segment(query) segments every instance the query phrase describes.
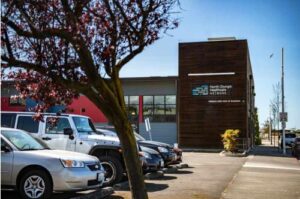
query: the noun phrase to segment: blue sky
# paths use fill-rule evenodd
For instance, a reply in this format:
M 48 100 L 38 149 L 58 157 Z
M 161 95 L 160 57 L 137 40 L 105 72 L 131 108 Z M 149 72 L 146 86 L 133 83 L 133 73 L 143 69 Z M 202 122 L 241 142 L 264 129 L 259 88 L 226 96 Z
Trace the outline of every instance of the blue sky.
M 210 37 L 224 37 L 233 36 L 239 39 L 247 39 L 248 41 L 251 62 L 254 75 L 256 94 L 256 106 L 258 106 L 260 125 L 268 118 L 270 101 L 274 96 L 273 87 L 281 78 L 281 49 L 283 46 L 285 53 L 285 88 L 286 110 L 288 114 L 287 128 L 300 128 L 300 104 L 299 106 L 300 97 L 300 0 L 203 0 L 180 0 L 182 9 L 178 16 L 181 22 L 179 28 L 170 32 L 171 36 L 167 35 L 163 36 L 159 41 L 148 47 L 125 67 L 121 74 L 124 77 L 167 76 L 178 75 L 178 42 L 206 41 Z M 270 54 L 274 55 L 270 60 Z

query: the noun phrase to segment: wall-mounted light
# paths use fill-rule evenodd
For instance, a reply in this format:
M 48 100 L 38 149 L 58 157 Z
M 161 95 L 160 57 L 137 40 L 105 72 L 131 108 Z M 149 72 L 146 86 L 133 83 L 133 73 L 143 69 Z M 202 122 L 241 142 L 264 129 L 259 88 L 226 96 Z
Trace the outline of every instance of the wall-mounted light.
M 231 75 L 235 75 L 235 72 L 221 72 L 219 73 L 189 73 L 188 76 L 222 76 Z

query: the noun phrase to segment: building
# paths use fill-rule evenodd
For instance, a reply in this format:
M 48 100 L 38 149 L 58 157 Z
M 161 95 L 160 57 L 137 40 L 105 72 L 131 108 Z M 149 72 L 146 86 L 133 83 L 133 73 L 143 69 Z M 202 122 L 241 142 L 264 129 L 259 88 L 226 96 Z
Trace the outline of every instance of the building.
M 178 140 L 181 147 L 188 148 L 222 148 L 222 144 L 220 136 L 226 129 L 240 129 L 240 140 L 242 147 L 248 148 L 252 145 L 254 131 L 253 127 L 254 101 L 254 83 L 247 42 L 246 40 L 226 40 L 224 41 L 211 41 L 205 42 L 183 43 L 179 43 L 179 83 L 177 96 L 179 103 Z
M 240 140 L 244 149 L 250 148 L 253 140 L 254 86 L 253 78 L 248 48 L 246 40 L 228 40 L 224 41 L 213 41 L 189 43 L 179 43 L 179 76 L 157 77 L 126 78 L 122 79 L 125 98 L 128 110 L 128 115 L 132 123 L 137 126 L 140 134 L 147 138 L 151 137 L 146 130 L 145 119 L 149 118 L 151 125 L 151 133 L 153 140 L 164 142 L 172 144 L 178 142 L 180 147 L 187 148 L 218 149 L 222 148 L 221 138 L 220 135 L 227 129 L 241 129 Z M 86 115 L 92 118 L 96 126 L 107 125 L 109 122 L 102 113 L 95 105 L 84 96 L 81 96 L 68 107 L 69 112 Z M 4 97 L 3 95 L 1 110 L 12 110 L 10 105 L 3 106 L 3 101 L 12 101 L 8 91 Z M 3 83 L 2 87 L 8 89 L 11 93 L 15 94 L 12 90 L 7 88 L 12 85 Z M 27 102 L 23 106 L 24 110 L 28 109 Z M 22 109 L 21 105 L 18 109 Z

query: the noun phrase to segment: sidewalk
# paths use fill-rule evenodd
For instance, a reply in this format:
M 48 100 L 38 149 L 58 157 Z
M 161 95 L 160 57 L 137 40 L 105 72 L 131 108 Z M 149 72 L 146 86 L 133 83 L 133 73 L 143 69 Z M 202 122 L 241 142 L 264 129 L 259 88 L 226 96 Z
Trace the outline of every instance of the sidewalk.
M 271 145 L 268 141 L 264 140 L 263 145 L 259 146 L 252 150 L 241 170 L 237 173 L 231 182 L 223 192 L 221 198 L 226 199 L 269 199 L 300 199 L 300 162 L 295 158 L 290 156 L 290 154 L 283 156 L 281 151 Z

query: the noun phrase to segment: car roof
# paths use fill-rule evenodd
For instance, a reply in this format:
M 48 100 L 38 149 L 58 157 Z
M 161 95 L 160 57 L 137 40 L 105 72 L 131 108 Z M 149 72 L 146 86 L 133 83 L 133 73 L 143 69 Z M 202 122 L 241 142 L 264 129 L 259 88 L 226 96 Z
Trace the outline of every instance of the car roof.
M 19 131 L 17 130 L 21 131 L 18 129 L 12 128 L 4 127 L 0 127 L 0 130 L 10 130 Z
M 75 116 L 75 117 L 77 116 L 89 118 L 88 116 L 80 115 L 76 114 L 62 113 L 59 115 L 58 115 L 55 113 L 48 113 L 46 112 L 41 114 L 47 116 L 47 115 L 60 116 Z M 1 111 L 1 114 L 4 113 L 20 114 L 23 115 L 34 115 L 37 113 L 33 112 L 23 112 L 7 111 Z

